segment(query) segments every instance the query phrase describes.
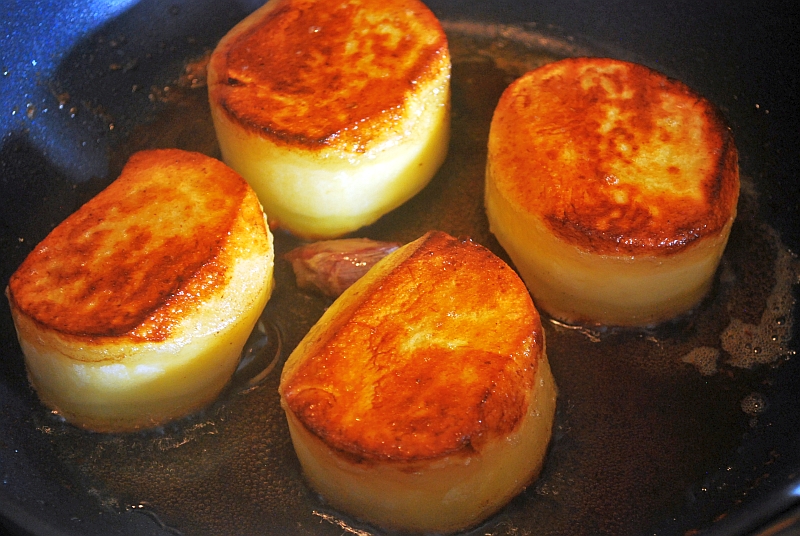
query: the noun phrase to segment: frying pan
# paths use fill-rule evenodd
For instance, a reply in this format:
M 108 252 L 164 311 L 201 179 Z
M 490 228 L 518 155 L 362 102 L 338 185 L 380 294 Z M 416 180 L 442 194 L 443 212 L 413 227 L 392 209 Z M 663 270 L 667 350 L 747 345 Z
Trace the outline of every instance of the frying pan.
M 764 1 L 720 2 L 630 0 L 496 1 L 492 2 L 429 0 L 428 4 L 444 22 L 454 47 L 454 134 L 449 158 L 429 188 L 361 234 L 409 241 L 432 227 L 476 238 L 502 256 L 482 217 L 480 180 L 488 119 L 501 90 L 525 67 L 566 55 L 606 55 L 640 62 L 686 82 L 721 108 L 737 140 L 744 184 L 739 216 L 712 295 L 690 316 L 649 330 L 591 332 L 547 321 L 548 350 L 560 392 L 554 437 L 542 478 L 471 534 L 797 534 L 800 497 L 800 370 L 793 305 L 798 262 L 788 252 L 800 250 L 800 170 L 797 56 L 798 7 L 795 2 Z M 118 436 L 80 432 L 46 411 L 28 386 L 7 303 L 0 301 L 0 527 L 13 534 L 154 534 L 370 534 L 378 532 L 331 509 L 304 484 L 275 395 L 281 362 L 328 303 L 322 297 L 295 289 L 288 265 L 279 258 L 276 269 L 279 285 L 266 311 L 262 334 L 221 399 L 201 413 L 152 431 Z M 218 155 L 202 97 L 202 57 L 226 31 L 259 4 L 254 1 L 16 0 L 4 3 L 0 37 L 0 282 L 3 286 L 27 253 L 58 223 L 114 178 L 131 152 L 145 147 L 176 146 Z M 791 327 L 766 361 L 746 368 L 732 363 L 737 351 L 721 349 L 720 334 L 735 319 L 756 325 L 779 292 L 784 309 L 773 323 Z M 711 371 L 683 359 L 698 347 L 719 349 Z M 275 242 L 280 254 L 297 243 L 279 232 Z

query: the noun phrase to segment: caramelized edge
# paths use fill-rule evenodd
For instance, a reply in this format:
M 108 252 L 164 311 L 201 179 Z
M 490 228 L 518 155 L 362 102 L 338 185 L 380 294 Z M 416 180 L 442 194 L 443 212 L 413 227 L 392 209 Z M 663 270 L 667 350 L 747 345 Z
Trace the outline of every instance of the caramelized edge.
M 522 282 L 507 265 L 483 247 L 468 241 L 463 241 L 505 271 L 502 277 L 513 276 L 518 291 L 523 293 L 529 317 L 530 333 L 516 345 L 512 355 L 507 356 L 469 348 L 469 353 L 487 354 L 485 359 L 470 359 L 469 363 L 479 368 L 483 362 L 497 378 L 490 389 L 480 382 L 472 382 L 475 388 L 488 389 L 475 407 L 464 407 L 478 411 L 476 420 L 436 431 L 430 444 L 416 444 L 414 439 L 405 450 L 373 441 L 367 446 L 361 445 L 368 437 L 354 443 L 336 430 L 336 418 L 323 417 L 321 422 L 315 413 L 324 407 L 333 395 L 308 387 L 298 389 L 304 375 L 315 376 L 316 360 L 325 359 L 332 341 L 348 334 L 342 328 L 349 327 L 353 315 L 363 308 L 380 307 L 379 301 L 397 292 L 393 279 L 407 278 L 406 271 L 414 268 L 408 265 L 416 262 L 431 263 L 429 256 L 440 254 L 442 250 L 464 247 L 462 242 L 443 233 L 433 232 L 397 251 L 402 260 L 394 262 L 391 255 L 385 259 L 392 266 L 389 271 L 367 282 L 367 286 L 356 284 L 339 299 L 348 300 L 348 293 L 355 293 L 358 303 L 346 305 L 344 314 L 337 310 L 329 327 L 320 333 L 312 332 L 308 349 L 302 349 L 302 356 L 309 356 L 300 363 L 289 361 L 282 377 L 280 390 L 286 408 L 311 432 L 344 458 L 356 463 L 376 462 L 402 462 L 412 470 L 415 463 L 451 455 L 471 456 L 480 450 L 485 443 L 515 430 L 530 405 L 531 383 L 543 354 L 544 336 L 539 317 Z M 459 426 L 463 437 L 455 443 L 444 434 L 452 432 Z M 452 355 L 429 355 L 422 357 L 449 359 Z M 385 414 L 399 414 L 404 406 L 403 404 Z M 462 397 L 463 393 L 451 392 L 453 400 Z M 454 371 L 463 367 L 453 361 Z M 456 387 L 450 382 L 443 387 Z M 413 388 L 407 393 L 414 398 Z M 397 381 L 393 381 L 392 388 L 397 388 Z M 324 315 L 319 324 L 328 320 Z M 504 388 L 498 389 L 497 383 L 503 384 Z M 415 368 L 422 362 L 418 359 Z
M 359 153 L 364 152 L 387 136 L 401 136 L 404 129 L 399 125 L 412 119 L 403 116 L 409 98 L 417 92 L 433 89 L 432 84 L 442 77 L 443 71 L 447 74 L 443 83 L 449 83 L 450 60 L 446 36 L 438 20 L 425 5 L 415 0 L 403 0 L 415 8 L 413 15 L 427 25 L 427 29 L 438 34 L 438 39 L 425 49 L 426 53 L 415 62 L 415 66 L 405 79 L 393 80 L 391 90 L 370 91 L 366 99 L 363 91 L 353 97 L 361 97 L 352 101 L 359 106 L 368 105 L 366 110 L 350 116 L 337 124 L 333 121 L 316 134 L 298 128 L 286 129 L 273 124 L 267 115 L 252 120 L 239 110 L 245 106 L 251 106 L 253 99 L 249 96 L 238 102 L 232 97 L 233 88 L 241 84 L 231 73 L 231 58 L 248 38 L 263 31 L 263 26 L 274 23 L 283 26 L 281 17 L 292 19 L 300 9 L 295 6 L 304 2 L 292 0 L 271 0 L 241 22 L 222 39 L 212 55 L 209 66 L 209 96 L 212 106 L 217 105 L 231 122 L 259 136 L 267 138 L 279 145 L 317 150 L 327 147 L 337 147 Z M 328 47 L 345 44 L 346 36 L 330 40 Z M 320 81 L 318 90 L 325 91 L 330 89 L 330 82 Z M 306 35 L 297 37 L 304 44 L 309 41 L 306 29 Z M 308 92 L 308 88 L 298 88 L 298 96 Z M 388 56 L 396 54 L 393 50 Z
M 178 150 L 161 150 L 143 151 L 132 156 L 119 178 L 65 220 L 32 251 L 10 279 L 7 294 L 11 307 L 27 318 L 42 331 L 54 334 L 65 341 L 77 342 L 91 346 L 109 344 L 126 340 L 137 342 L 158 342 L 166 340 L 177 325 L 197 310 L 205 299 L 222 288 L 227 280 L 229 265 L 236 259 L 226 258 L 225 251 L 230 240 L 229 235 L 237 220 L 243 218 L 243 201 L 258 204 L 257 198 L 245 181 L 221 162 L 201 154 Z M 237 198 L 220 237 L 215 238 L 200 262 L 195 263 L 177 277 L 174 283 L 161 290 L 149 306 L 142 306 L 133 318 L 119 326 L 103 326 L 85 329 L 70 329 L 60 325 L 56 317 L 48 318 L 47 303 L 32 303 L 20 298 L 26 294 L 26 287 L 35 276 L 37 257 L 46 254 L 52 242 L 63 239 L 84 227 L 92 228 L 92 221 L 102 222 L 102 214 L 97 216 L 92 212 L 104 203 L 110 202 L 109 208 L 114 207 L 114 197 L 125 195 L 125 188 L 137 183 L 138 173 L 146 173 L 150 165 L 158 166 L 167 157 L 179 165 L 194 164 L 215 167 L 212 179 L 223 180 L 231 187 L 226 193 Z M 56 310 L 55 315 L 73 314 L 67 306 L 50 303 Z M 249 222 L 251 226 L 266 228 L 259 205 L 259 220 Z M 165 265 L 164 270 L 172 268 Z
M 548 77 L 552 70 L 567 69 L 569 81 L 577 80 L 577 70 L 589 63 L 600 66 L 617 65 L 624 67 L 626 76 L 633 73 L 640 85 L 662 84 L 669 92 L 682 95 L 684 102 L 692 101 L 704 116 L 703 128 L 706 139 L 716 153 L 714 167 L 706 172 L 700 184 L 702 201 L 689 203 L 682 197 L 660 195 L 645 205 L 635 206 L 633 202 L 624 207 L 612 201 L 610 195 L 604 191 L 609 185 L 597 180 L 591 182 L 583 177 L 568 177 L 564 180 L 583 181 L 577 189 L 579 209 L 561 197 L 558 179 L 548 176 L 546 159 L 555 155 L 537 154 L 533 146 L 533 161 L 542 166 L 543 170 L 534 171 L 529 168 L 525 177 L 541 177 L 540 183 L 522 184 L 515 176 L 518 168 L 527 169 L 525 164 L 515 164 L 502 152 L 508 150 L 505 140 L 490 136 L 488 169 L 500 192 L 519 210 L 538 214 L 552 232 L 567 242 L 594 253 L 616 255 L 670 255 L 681 251 L 698 241 L 721 233 L 735 216 L 739 190 L 738 154 L 732 134 L 717 108 L 679 81 L 667 77 L 642 65 L 604 58 L 568 58 L 539 68 L 519 78 L 506 89 L 497 106 L 493 120 L 504 125 L 500 132 L 518 139 L 514 132 L 524 131 L 524 126 L 506 126 L 516 120 L 521 120 L 512 110 L 516 101 L 535 98 L 536 92 L 529 84 L 546 85 L 542 80 L 554 80 L 554 89 L 564 84 L 560 75 Z M 649 196 L 636 184 L 614 184 L 631 200 Z M 616 225 L 598 229 L 600 219 L 621 210 L 627 211 Z M 649 208 L 654 202 L 659 210 L 670 215 L 655 226 Z M 603 161 L 598 161 L 595 176 L 600 177 Z M 538 127 L 547 137 L 548 124 Z M 589 202 L 581 202 L 580 194 L 588 196 Z M 502 171 L 498 173 L 498 162 L 491 163 L 496 158 L 501 164 Z M 525 153 L 525 159 L 530 160 L 532 155 Z

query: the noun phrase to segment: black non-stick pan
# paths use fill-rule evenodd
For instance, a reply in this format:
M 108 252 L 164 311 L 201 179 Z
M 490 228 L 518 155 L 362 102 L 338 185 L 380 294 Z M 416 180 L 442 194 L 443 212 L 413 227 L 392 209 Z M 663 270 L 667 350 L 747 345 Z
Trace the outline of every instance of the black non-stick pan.
M 798 108 L 798 8 L 796 2 L 663 0 L 463 1 L 430 0 L 449 35 L 453 59 L 453 136 L 448 159 L 430 185 L 409 203 L 354 235 L 408 242 L 433 228 L 472 238 L 504 256 L 487 228 L 481 200 L 489 118 L 502 90 L 518 75 L 547 61 L 574 55 L 602 55 L 640 62 L 687 83 L 717 105 L 733 131 L 739 150 L 743 186 L 738 217 L 711 295 L 689 315 L 647 330 L 582 329 L 545 320 L 549 358 L 560 390 L 554 435 L 542 477 L 471 535 L 591 535 L 796 534 L 800 488 L 800 364 L 795 300 L 799 269 L 792 251 L 800 251 L 800 112 Z M 306 486 L 291 446 L 276 391 L 282 361 L 329 303 L 325 297 L 296 288 L 289 265 L 280 255 L 299 243 L 278 230 L 277 288 L 232 385 L 211 408 L 160 428 L 135 434 L 109 435 L 80 431 L 47 412 L 29 386 L 7 303 L 0 302 L 0 531 L 36 535 L 379 534 L 376 530 L 332 509 Z M 0 23 L 0 283 L 3 287 L 29 251 L 58 223 L 117 176 L 130 153 L 149 147 L 177 147 L 219 156 L 206 102 L 203 62 L 220 37 L 258 4 L 251 0 L 85 0 L 3 1 Z

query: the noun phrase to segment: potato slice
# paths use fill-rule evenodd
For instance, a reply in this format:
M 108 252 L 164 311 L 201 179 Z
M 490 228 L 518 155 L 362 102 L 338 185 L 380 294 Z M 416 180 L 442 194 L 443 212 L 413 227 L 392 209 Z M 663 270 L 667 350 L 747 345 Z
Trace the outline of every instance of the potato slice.
M 504 92 L 495 111 L 489 135 L 485 203 L 490 226 L 532 292 L 536 306 L 557 319 L 571 323 L 642 326 L 664 321 L 694 308 L 709 290 L 735 218 L 739 189 L 738 156 L 732 135 L 713 106 L 681 83 L 640 65 L 604 58 L 573 58 L 550 64 L 523 75 Z
M 208 72 L 209 99 L 216 133 L 225 162 L 249 181 L 259 196 L 272 224 L 305 238 L 332 238 L 369 224 L 411 198 L 427 184 L 445 159 L 449 143 L 450 61 L 446 37 L 436 17 L 419 0 L 318 2 L 303 0 L 272 0 L 243 20 L 221 40 L 211 57 Z
M 475 525 L 502 507 L 540 473 L 550 437 L 557 391 L 547 362 L 543 328 L 526 288 L 515 272 L 488 250 L 468 240 L 460 240 L 435 231 L 389 254 L 337 299 L 288 358 L 281 377 L 280 392 L 295 449 L 309 483 L 335 507 L 384 528 L 430 532 L 451 532 Z
M 221 162 L 203 155 L 176 150 L 157 150 L 134 153 L 117 180 L 60 224 L 33 250 L 11 278 L 6 291 L 31 382 L 43 403 L 77 426 L 101 432 L 122 432 L 155 426 L 200 409 L 218 396 L 235 370 L 243 346 L 271 293 L 274 255 L 271 236 L 257 197 L 244 180 Z

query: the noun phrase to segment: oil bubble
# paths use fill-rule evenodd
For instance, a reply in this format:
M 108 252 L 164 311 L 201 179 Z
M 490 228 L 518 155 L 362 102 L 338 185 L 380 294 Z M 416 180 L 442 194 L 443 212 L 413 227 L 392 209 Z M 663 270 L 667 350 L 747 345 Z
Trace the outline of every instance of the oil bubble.
M 726 363 L 738 368 L 750 369 L 759 364 L 768 364 L 776 361 L 786 354 L 786 348 L 791 337 L 794 318 L 792 312 L 795 302 L 793 287 L 800 279 L 800 269 L 795 255 L 783 246 L 775 230 L 766 230 L 773 243 L 777 252 L 774 271 L 775 275 L 775 284 L 769 296 L 761 318 L 758 324 L 744 322 L 734 317 L 720 336 L 721 348 L 730 355 Z
M 718 368 L 717 364 L 721 351 L 716 348 L 705 346 L 695 348 L 681 358 L 683 362 L 693 365 L 697 368 L 701 375 L 706 376 L 712 376 L 717 372 Z
M 744 412 L 746 414 L 752 417 L 756 417 L 762 413 L 767 409 L 768 405 L 766 397 L 759 393 L 754 392 L 746 396 L 741 402 L 741 408 Z

